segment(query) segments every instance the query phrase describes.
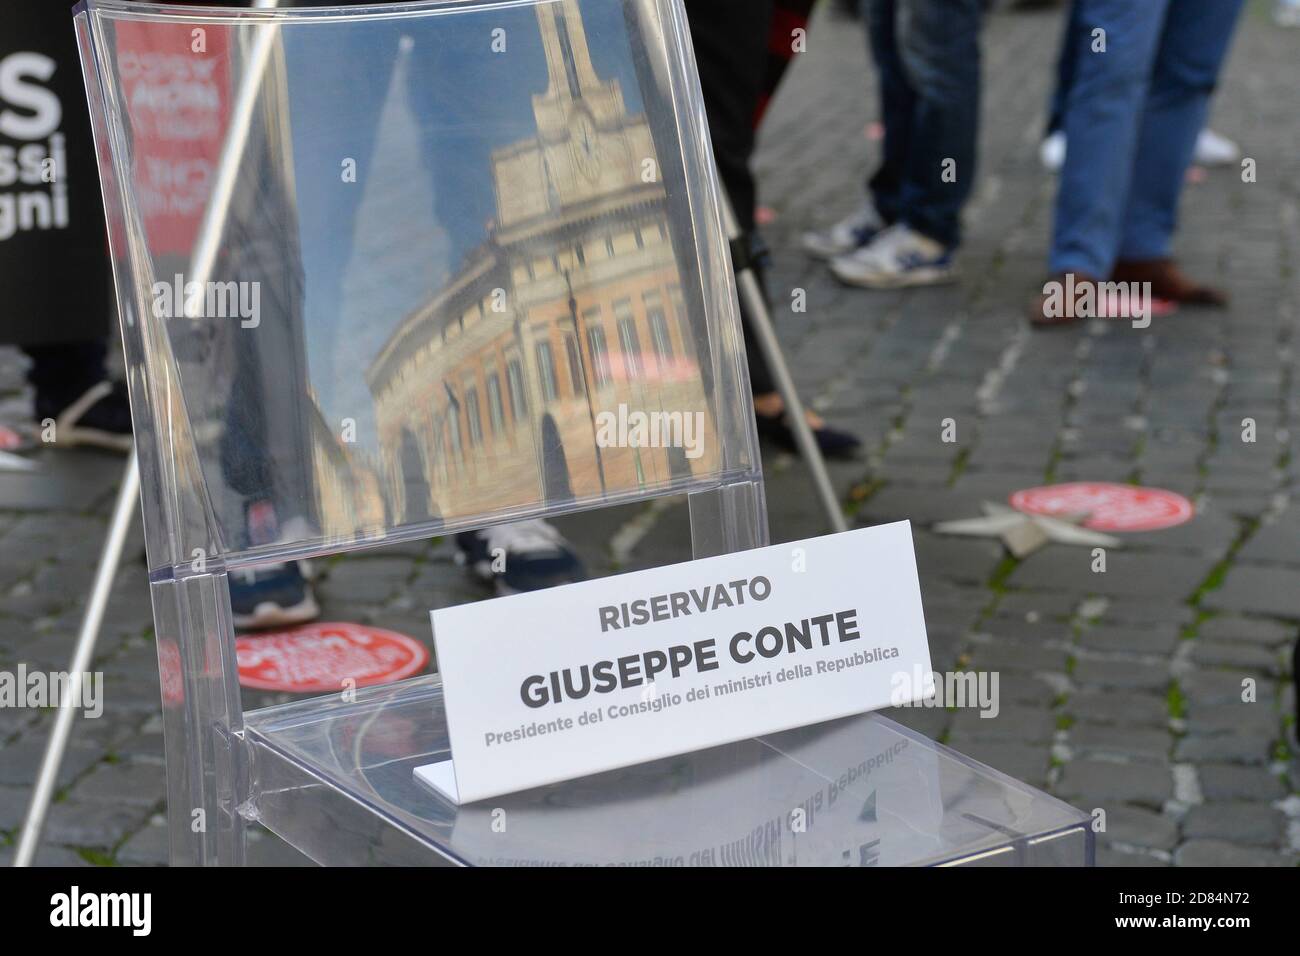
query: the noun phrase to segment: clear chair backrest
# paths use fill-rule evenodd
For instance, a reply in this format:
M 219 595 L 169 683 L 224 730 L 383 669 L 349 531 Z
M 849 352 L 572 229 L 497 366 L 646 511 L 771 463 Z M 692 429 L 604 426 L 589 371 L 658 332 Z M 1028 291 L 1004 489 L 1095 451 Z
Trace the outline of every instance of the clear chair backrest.
M 729 262 L 719 223 L 715 181 L 680 0 L 477 0 L 326 9 L 221 10 L 85 0 L 77 18 L 106 196 L 142 473 L 151 570 L 171 575 L 210 560 L 229 568 L 630 500 L 752 481 L 759 472 Z

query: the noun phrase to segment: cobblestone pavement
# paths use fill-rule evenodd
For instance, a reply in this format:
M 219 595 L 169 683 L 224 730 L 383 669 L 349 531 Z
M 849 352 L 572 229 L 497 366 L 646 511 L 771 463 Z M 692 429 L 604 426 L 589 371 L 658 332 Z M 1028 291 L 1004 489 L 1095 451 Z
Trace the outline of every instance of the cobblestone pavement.
M 941 289 L 881 294 L 845 289 L 797 251 L 798 233 L 855 205 L 877 144 L 865 132 L 876 113 L 860 30 L 823 9 L 764 130 L 759 166 L 776 262 L 771 279 L 781 335 L 804 391 L 831 420 L 859 430 L 870 446 L 866 462 L 833 465 L 833 477 L 857 523 L 913 520 L 935 669 L 980 669 L 999 673 L 1000 714 L 985 720 L 972 710 L 912 709 L 891 716 L 1082 808 L 1106 810 L 1100 864 L 1296 864 L 1300 842 L 1300 772 L 1292 723 L 1291 649 L 1300 628 L 1300 502 L 1295 502 L 1300 394 L 1294 343 L 1300 287 L 1300 158 L 1293 90 L 1299 33 L 1273 29 L 1263 0 L 1250 5 L 1212 119 L 1257 162 L 1258 182 L 1244 184 L 1236 169 L 1211 171 L 1187 190 L 1179 253 L 1193 272 L 1229 286 L 1235 305 L 1225 316 L 1185 313 L 1141 331 L 1119 324 L 1035 333 L 1020 318 L 1041 277 L 1054 181 L 1038 165 L 1036 147 L 1059 29 L 1059 13 L 997 13 L 987 25 L 985 111 L 979 184 L 969 212 L 960 283 Z M 165 859 L 159 692 L 139 530 L 111 603 L 96 665 L 105 672 L 106 713 L 76 726 L 40 859 L 53 864 L 159 863 Z M 65 668 L 121 462 L 95 453 L 47 454 L 37 478 L 0 477 L 0 667 Z M 1053 545 L 1017 563 L 993 541 L 936 536 L 934 522 L 966 516 L 1020 488 L 1067 480 L 1135 481 L 1180 492 L 1196 502 L 1196 518 L 1174 529 L 1129 535 L 1097 574 L 1088 549 Z M 426 639 L 427 607 L 485 596 L 452 562 L 449 544 L 437 541 L 341 558 L 319 569 L 325 619 L 366 620 Z M 684 559 L 687 515 L 680 501 L 661 501 L 648 508 L 590 514 L 563 523 L 597 574 Z M 0 709 L 0 862 L 8 859 L 51 720 L 50 713 Z M 770 453 L 765 461 L 774 541 L 822 533 L 816 506 L 797 461 Z M 22 414 L 21 366 L 15 352 L 0 349 L 0 419 Z M 272 837 L 262 837 L 250 849 L 254 863 L 301 860 Z M 786 306 L 796 288 L 807 292 L 805 315 Z M 1255 419 L 1258 440 L 1242 442 L 1242 419 Z M 954 420 L 957 441 L 941 441 L 942 420 Z M 1241 700 L 1246 678 L 1255 681 L 1256 701 Z M 249 708 L 278 699 L 249 693 Z

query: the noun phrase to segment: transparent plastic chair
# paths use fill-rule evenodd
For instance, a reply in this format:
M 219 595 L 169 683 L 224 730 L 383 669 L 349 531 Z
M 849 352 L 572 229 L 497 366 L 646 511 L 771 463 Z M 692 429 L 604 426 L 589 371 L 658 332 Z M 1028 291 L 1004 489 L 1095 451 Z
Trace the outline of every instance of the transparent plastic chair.
M 447 805 L 412 780 L 411 768 L 448 750 L 437 675 L 244 712 L 239 690 L 228 576 L 235 571 L 668 495 L 689 495 L 693 554 L 702 557 L 766 544 L 764 494 L 736 304 L 704 116 L 681 0 L 466 0 L 327 8 L 225 9 L 84 0 L 75 16 L 100 163 L 135 427 L 163 702 L 172 862 L 242 864 L 248 826 L 259 822 L 317 861 L 330 864 L 644 861 L 794 863 L 1085 860 L 1092 842 L 1080 813 L 876 716 L 793 732 L 517 795 L 507 840 L 486 840 L 484 808 Z M 790 800 L 834 801 L 850 794 L 811 837 L 752 836 Z M 643 423 L 654 442 L 610 440 L 619 423 Z

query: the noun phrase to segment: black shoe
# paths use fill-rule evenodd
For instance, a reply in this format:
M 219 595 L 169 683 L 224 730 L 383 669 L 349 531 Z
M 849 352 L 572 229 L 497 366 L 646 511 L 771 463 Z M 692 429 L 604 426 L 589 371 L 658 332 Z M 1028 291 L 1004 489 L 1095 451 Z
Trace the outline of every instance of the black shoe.
M 320 611 L 311 588 L 305 579 L 298 561 L 231 572 L 229 577 L 233 622 L 237 629 L 254 629 L 285 626 L 307 622 L 319 616 Z
M 584 580 L 587 574 L 581 561 L 568 543 L 553 526 L 542 520 L 536 519 L 495 526 L 488 529 L 457 534 L 455 539 L 459 550 L 457 560 L 484 580 L 494 584 L 499 593 L 506 594 L 537 590 L 557 585 Z
M 854 458 L 862 442 L 853 434 L 824 425 L 820 428 L 813 428 L 813 436 L 821 452 L 826 458 L 846 460 Z M 788 426 L 784 413 L 778 416 L 756 415 L 758 435 L 787 451 L 798 454 L 798 450 L 793 431 Z

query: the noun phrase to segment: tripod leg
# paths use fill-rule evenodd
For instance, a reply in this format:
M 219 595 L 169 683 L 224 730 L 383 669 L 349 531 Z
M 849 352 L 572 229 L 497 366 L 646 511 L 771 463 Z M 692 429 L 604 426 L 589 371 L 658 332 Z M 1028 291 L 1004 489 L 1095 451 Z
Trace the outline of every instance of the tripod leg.
M 756 277 L 749 267 L 737 271 L 736 278 L 739 294 L 758 342 L 748 344 L 760 348 L 785 404 L 787 417 L 801 456 L 809 471 L 818 498 L 832 533 L 847 530 L 847 523 L 826 469 L 825 460 L 805 416 L 805 412 L 773 327 L 765 299 Z M 721 198 L 724 223 L 729 240 L 734 243 L 742 235 L 728 199 L 723 192 Z
M 49 743 L 44 754 L 12 865 L 19 867 L 31 866 L 39 843 L 49 805 L 53 796 L 59 770 L 72 728 L 77 703 L 82 699 L 83 678 L 91 663 L 113 580 L 119 565 L 124 542 L 139 501 L 139 476 L 137 459 L 133 450 L 129 458 L 119 490 L 70 667 L 69 679 L 65 682 Z

